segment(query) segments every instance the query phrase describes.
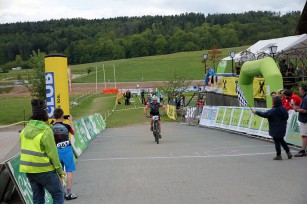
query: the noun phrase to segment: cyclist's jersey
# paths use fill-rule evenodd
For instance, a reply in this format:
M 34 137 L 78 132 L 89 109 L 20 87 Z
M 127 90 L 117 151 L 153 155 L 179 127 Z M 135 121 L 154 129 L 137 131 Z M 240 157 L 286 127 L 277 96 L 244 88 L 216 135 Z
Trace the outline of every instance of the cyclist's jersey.
M 149 104 L 150 110 L 150 114 L 153 115 L 159 115 L 159 109 L 162 105 L 159 103 L 153 104 L 155 103 L 151 103 Z

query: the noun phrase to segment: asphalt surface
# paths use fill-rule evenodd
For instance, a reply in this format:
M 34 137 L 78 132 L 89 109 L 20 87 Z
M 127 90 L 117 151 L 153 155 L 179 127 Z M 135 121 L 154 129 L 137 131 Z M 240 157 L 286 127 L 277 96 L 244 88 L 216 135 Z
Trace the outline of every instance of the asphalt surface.
M 148 124 L 121 128 L 109 128 L 95 138 L 77 161 L 77 170 L 74 174 L 73 191 L 79 195 L 78 199 L 68 202 L 79 203 L 102 203 L 149 204 L 153 203 L 166 204 L 174 203 L 178 204 L 223 203 L 253 203 L 270 204 L 274 203 L 283 204 L 307 204 L 307 158 L 295 158 L 289 161 L 283 151 L 283 161 L 274 161 L 275 152 L 273 143 L 240 135 L 212 129 L 183 125 L 176 123 L 163 123 L 162 138 L 160 145 L 155 143 Z M 16 155 L 19 151 L 19 134 L 17 130 L 0 132 L 0 161 L 2 162 Z M 292 149 L 293 154 L 298 150 Z
M 69 202 L 77 203 L 138 204 L 190 204 L 219 203 L 236 204 L 240 203 L 249 204 L 307 204 L 307 157 L 288 160 L 284 152 L 282 154 L 284 161 L 274 161 L 275 151 L 273 143 L 240 135 L 212 129 L 184 125 L 176 123 L 163 123 L 162 130 L 162 139 L 160 144 L 155 143 L 148 124 L 121 128 L 113 128 L 107 129 L 96 137 L 77 161 L 77 170 L 74 174 L 73 185 L 73 191 L 79 195 L 78 199 Z M 292 149 L 293 154 L 297 151 Z

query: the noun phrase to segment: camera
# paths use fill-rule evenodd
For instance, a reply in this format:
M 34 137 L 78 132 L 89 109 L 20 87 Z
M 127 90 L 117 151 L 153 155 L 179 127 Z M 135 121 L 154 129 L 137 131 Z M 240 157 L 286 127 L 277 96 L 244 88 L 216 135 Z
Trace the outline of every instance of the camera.
M 64 119 L 68 119 L 70 116 L 71 115 L 64 115 Z

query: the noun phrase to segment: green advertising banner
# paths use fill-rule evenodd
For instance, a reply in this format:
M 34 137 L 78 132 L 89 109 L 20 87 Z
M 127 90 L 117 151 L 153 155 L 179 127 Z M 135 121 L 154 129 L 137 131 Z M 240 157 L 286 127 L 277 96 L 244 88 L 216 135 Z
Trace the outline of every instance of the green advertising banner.
M 98 120 L 101 120 L 97 117 L 100 117 L 96 114 L 98 113 L 96 113 L 92 115 L 93 119 L 93 121 L 96 125 L 96 126 L 98 129 L 99 133 L 103 131 L 104 129 L 100 121 Z
M 71 137 L 71 141 L 74 152 L 76 156 L 77 157 L 78 157 L 84 152 L 87 147 L 89 142 L 86 136 L 83 132 L 84 132 L 83 128 L 80 128 L 79 124 L 83 124 L 81 123 L 78 124 L 78 121 L 74 121 L 73 124 L 75 128 L 74 131 L 75 133 L 73 137 Z
M 74 125 L 75 129 L 78 129 L 79 133 L 83 138 L 86 143 L 88 144 L 92 138 L 91 137 L 90 133 L 88 131 L 82 118 L 80 119 L 78 119 Z
M 215 127 L 221 127 L 222 122 L 224 117 L 225 109 L 226 111 L 225 107 L 219 107 L 218 110 L 217 118 L 215 122 Z
M 287 135 L 286 133 L 285 141 L 288 143 L 293 144 L 300 147 L 302 146 L 302 138 L 300 134 L 299 124 L 297 118 L 298 120 L 298 114 L 297 112 L 293 112 L 291 115 L 291 116 L 288 121 L 289 121 Z
M 22 195 L 25 202 L 25 203 L 30 204 L 34 203 L 33 202 L 33 195 L 31 187 L 29 182 L 27 178 L 25 173 L 23 173 L 19 172 L 20 158 L 20 154 L 19 154 L 13 158 L 6 163 L 6 164 L 12 175 L 19 190 Z M 46 191 L 45 192 L 45 203 L 48 204 L 52 204 L 53 202 L 51 195 Z
M 234 108 L 227 107 L 225 112 L 223 120 L 221 126 L 222 128 L 229 129 L 229 125 L 231 120 L 233 109 Z
M 249 125 L 251 117 L 251 111 L 252 110 L 248 109 L 245 108 L 241 110 L 243 111 L 241 119 L 239 124 L 238 131 L 246 133 L 248 133 L 249 129 Z
M 242 109 L 243 108 L 234 108 L 232 116 L 230 123 L 229 129 L 233 130 L 237 130 L 238 128 L 239 122 L 241 117 Z
M 268 130 L 269 132 L 269 127 L 268 120 L 265 118 L 263 118 L 262 123 L 259 130 L 258 135 L 261 136 L 268 138 L 271 138 L 271 136 L 269 136 Z M 263 112 L 268 110 L 270 109 L 257 109 L 257 111 L 261 111 Z
M 100 127 L 98 126 L 100 126 L 98 122 L 97 123 L 97 119 L 95 115 L 92 115 L 88 116 L 88 117 L 92 125 L 93 129 L 93 130 L 97 136 L 101 131 L 100 130 Z
M 103 129 L 103 131 L 106 127 L 106 123 L 101 114 L 96 113 L 97 118 L 101 125 Z
M 96 133 L 95 133 L 93 125 L 88 116 L 87 116 L 83 118 L 84 123 L 88 131 L 89 132 L 92 139 L 96 137 Z
M 262 122 L 265 119 L 254 114 L 251 114 L 252 117 L 251 120 L 249 128 L 249 132 L 248 133 L 252 135 L 258 135 L 258 133 L 259 133 Z

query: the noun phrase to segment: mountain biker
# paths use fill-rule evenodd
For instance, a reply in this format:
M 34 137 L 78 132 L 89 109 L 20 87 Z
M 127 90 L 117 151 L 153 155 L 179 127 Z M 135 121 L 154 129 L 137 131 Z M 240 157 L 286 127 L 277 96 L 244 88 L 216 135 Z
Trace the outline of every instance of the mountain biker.
M 159 109 L 160 107 L 164 108 L 165 114 L 167 111 L 166 105 L 165 107 L 164 105 L 157 102 L 158 101 L 158 97 L 157 96 L 153 96 L 152 98 L 152 102 L 146 105 L 144 109 L 144 113 L 146 117 L 147 115 L 147 109 L 150 108 L 151 127 L 150 130 L 153 131 L 153 118 L 152 116 L 158 115 L 159 117 L 158 123 L 159 129 L 160 134 L 159 137 L 162 138 L 161 135 L 161 131 L 160 116 Z

